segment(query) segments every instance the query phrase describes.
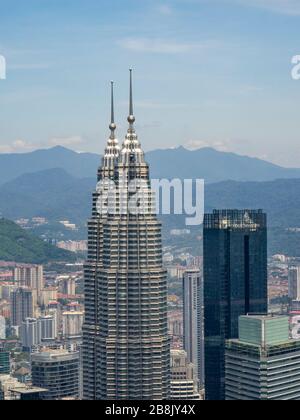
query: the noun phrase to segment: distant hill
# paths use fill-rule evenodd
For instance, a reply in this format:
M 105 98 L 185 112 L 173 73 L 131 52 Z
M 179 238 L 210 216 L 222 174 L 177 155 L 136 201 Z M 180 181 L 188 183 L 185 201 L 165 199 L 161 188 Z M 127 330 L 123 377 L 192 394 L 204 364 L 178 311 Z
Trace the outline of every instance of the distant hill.
M 49 169 L 59 168 L 63 169 L 70 174 L 79 178 L 90 177 L 95 177 L 97 166 L 99 166 L 100 160 L 100 156 L 88 153 L 77 153 L 61 146 L 58 146 L 50 149 L 38 150 L 30 153 L 18 154 L 0 154 L 0 184 L 3 184 L 16 178 L 24 174 L 48 170 Z
M 36 237 L 20 228 L 19 226 L 12 222 L 4 219 L 0 219 L 0 260 L 7 261 L 13 261 L 21 263 L 26 263 L 41 264 L 54 261 L 75 261 L 75 257 L 72 253 L 59 249 L 52 245 L 46 243 L 37 237 Z
M 22 176 L 14 180 L 7 183 L 0 187 L 0 215 L 13 220 L 21 217 L 30 218 L 41 215 L 51 220 L 64 220 L 68 219 L 77 223 L 87 219 L 90 213 L 91 195 L 96 183 L 95 179 L 79 179 L 72 176 L 62 169 L 52 169 Z
M 193 151 L 186 150 L 183 146 L 178 148 L 148 152 L 146 157 L 151 167 L 151 178 L 204 178 L 206 182 L 213 183 L 230 180 L 239 181 L 269 181 L 280 179 L 300 178 L 300 169 L 290 169 L 281 167 L 259 159 L 251 158 L 231 153 L 220 152 L 210 148 L 205 148 Z M 57 168 L 65 170 L 69 175 L 79 178 L 95 178 L 100 161 L 100 155 L 89 153 L 78 153 L 59 146 L 45 150 L 40 150 L 23 154 L 0 154 L 0 185 L 10 181 L 24 174 L 48 170 Z
M 81 239 L 87 234 L 85 224 L 91 212 L 92 192 L 95 187 L 95 178 L 78 179 L 70 175 L 62 169 L 52 169 L 35 173 L 24 175 L 0 187 L 0 215 L 13 220 L 22 217 L 31 218 L 35 216 L 45 216 L 52 222 L 49 226 L 38 228 L 35 232 L 40 235 L 50 232 L 50 237 L 59 237 L 63 227 L 57 223 L 58 220 L 67 219 L 78 224 L 80 229 L 74 237 L 68 232 L 64 233 L 65 237 Z M 205 191 L 205 201 L 206 211 L 210 211 L 214 208 L 263 208 L 268 214 L 269 236 L 269 253 L 286 253 L 290 255 L 300 255 L 300 235 L 285 231 L 289 227 L 300 227 L 300 179 L 284 179 L 267 182 L 243 182 L 229 181 L 213 184 L 207 184 Z M 165 242 L 169 244 L 172 239 L 168 233 L 172 228 L 184 227 L 184 216 L 162 216 Z M 19 253 L 21 260 L 28 261 L 28 256 L 34 259 L 34 253 Z M 193 235 L 198 236 L 198 231 L 194 228 Z M 187 237 L 187 244 L 191 243 L 191 239 Z M 199 246 L 197 240 L 192 246 Z
M 183 179 L 196 178 L 200 178 L 204 179 L 206 183 L 216 183 L 229 180 L 238 181 L 260 181 L 262 182 L 280 179 L 300 178 L 300 169 L 287 169 L 259 159 L 242 156 L 232 153 L 220 152 L 210 148 L 205 148 L 193 151 L 189 151 L 182 147 L 174 149 L 152 151 L 147 154 L 147 159 L 151 166 L 151 174 L 152 178 L 178 178 Z
M 210 211 L 214 208 L 235 208 L 239 209 L 252 208 L 256 209 L 261 208 L 268 213 L 269 225 L 273 227 L 300 227 L 300 179 L 288 179 L 286 180 L 279 180 L 268 182 L 236 182 L 230 181 L 209 185 L 206 189 L 205 201 L 207 210 Z
M 94 178 L 79 179 L 71 176 L 61 169 L 53 169 L 22 176 L 0 187 L 0 215 L 10 219 L 16 219 L 22 217 L 31 218 L 35 216 L 43 216 L 54 221 L 68 219 L 76 223 L 84 224 L 91 213 L 92 192 L 95 187 L 96 183 Z M 300 226 L 300 179 L 286 179 L 267 182 L 243 182 L 229 181 L 213 184 L 207 184 L 205 191 L 205 201 L 206 211 L 210 211 L 214 208 L 263 208 L 268 214 L 270 227 L 283 227 Z M 164 222 L 173 227 L 178 223 L 179 217 L 164 217 Z

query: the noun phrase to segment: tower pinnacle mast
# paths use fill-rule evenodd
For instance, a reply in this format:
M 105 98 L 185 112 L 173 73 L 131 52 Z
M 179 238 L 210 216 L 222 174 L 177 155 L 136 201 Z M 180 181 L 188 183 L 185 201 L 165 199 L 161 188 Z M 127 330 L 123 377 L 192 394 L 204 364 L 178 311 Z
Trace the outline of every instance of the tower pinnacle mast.
M 130 131 L 134 131 L 134 127 L 133 127 L 135 120 L 133 105 L 133 69 L 130 69 L 130 86 L 129 105 L 129 112 L 128 121 L 130 126 L 129 129 Z
M 115 139 L 115 133 L 116 127 L 115 120 L 114 103 L 114 83 L 115 82 L 111 81 L 111 123 L 109 129 L 110 127 L 111 133 L 111 139 Z

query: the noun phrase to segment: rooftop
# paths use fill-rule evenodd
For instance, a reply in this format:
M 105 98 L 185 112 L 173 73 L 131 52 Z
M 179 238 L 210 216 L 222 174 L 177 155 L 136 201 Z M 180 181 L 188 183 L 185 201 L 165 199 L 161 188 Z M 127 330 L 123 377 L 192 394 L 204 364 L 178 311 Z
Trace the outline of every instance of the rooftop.
M 47 389 L 35 387 L 21 387 L 19 388 L 14 388 L 10 390 L 11 392 L 22 395 L 25 395 L 37 393 L 43 393 L 48 391 Z
M 41 362 L 46 361 L 50 362 L 73 360 L 79 358 L 79 353 L 77 352 L 69 352 L 65 350 L 57 350 L 47 349 L 39 353 L 33 353 L 31 356 L 32 361 Z
M 245 318 L 249 318 L 258 320 L 263 321 L 267 320 L 282 319 L 282 315 L 270 314 L 264 314 L 266 315 L 260 314 L 249 314 L 242 317 Z

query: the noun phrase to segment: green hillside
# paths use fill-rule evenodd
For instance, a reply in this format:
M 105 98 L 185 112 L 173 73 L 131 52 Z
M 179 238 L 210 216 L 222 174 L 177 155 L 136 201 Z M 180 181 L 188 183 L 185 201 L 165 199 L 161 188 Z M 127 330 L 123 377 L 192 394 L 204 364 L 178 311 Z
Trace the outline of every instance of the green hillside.
M 61 250 L 52 245 L 46 243 L 37 237 L 27 232 L 14 223 L 5 219 L 0 219 L 0 260 L 7 261 L 13 261 L 21 263 L 43 264 L 44 263 L 56 261 L 64 261 L 68 262 L 75 261 L 76 257 L 71 253 L 67 251 Z

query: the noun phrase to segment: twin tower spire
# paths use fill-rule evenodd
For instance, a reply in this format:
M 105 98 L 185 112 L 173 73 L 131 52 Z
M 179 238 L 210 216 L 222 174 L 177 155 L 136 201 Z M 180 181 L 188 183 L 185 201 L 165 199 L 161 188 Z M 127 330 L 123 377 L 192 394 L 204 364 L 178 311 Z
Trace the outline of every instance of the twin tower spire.
M 129 130 L 133 130 L 134 132 L 134 127 L 133 127 L 135 120 L 134 112 L 133 107 L 133 76 L 132 78 L 133 71 L 134 70 L 130 69 L 130 82 L 129 103 L 129 114 L 128 118 L 129 126 Z M 109 127 L 111 131 L 111 139 L 115 139 L 115 131 L 117 127 L 115 121 L 114 100 L 114 83 L 115 82 L 111 81 L 111 122 Z
M 117 127 L 115 121 L 114 91 L 114 81 L 111 82 L 111 122 L 109 126 L 111 133 L 105 152 L 104 158 L 106 163 L 110 163 L 121 155 L 125 164 L 129 155 L 133 155 L 139 158 L 143 155 L 134 127 L 135 120 L 133 102 L 133 71 L 134 70 L 130 69 L 130 80 L 129 103 L 129 114 L 128 118 L 129 128 L 124 142 L 121 151 L 120 149 L 118 141 L 116 138 L 115 133 Z

